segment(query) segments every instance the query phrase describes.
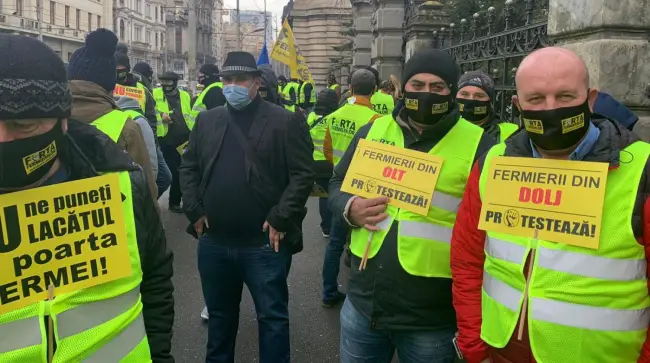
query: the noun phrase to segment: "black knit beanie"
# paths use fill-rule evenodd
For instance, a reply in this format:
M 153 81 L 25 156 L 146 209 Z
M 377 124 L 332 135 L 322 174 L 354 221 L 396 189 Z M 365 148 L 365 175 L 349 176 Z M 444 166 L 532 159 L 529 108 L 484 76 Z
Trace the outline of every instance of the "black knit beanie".
M 458 84 L 458 88 L 459 90 L 467 86 L 473 86 L 477 87 L 481 89 L 485 92 L 492 102 L 494 102 L 494 96 L 495 92 L 494 83 L 493 79 L 486 74 L 480 71 L 471 71 L 461 75 Z
M 18 35 L 0 34 L 0 98 L 0 120 L 51 118 L 68 118 L 71 113 L 72 98 L 68 86 L 65 67 L 60 57 L 45 44 L 32 37 Z
M 402 91 L 410 78 L 415 75 L 421 73 L 432 74 L 442 78 L 451 90 L 451 94 L 455 95 L 457 91 L 458 77 L 458 68 L 453 58 L 447 52 L 436 49 L 426 49 L 417 52 L 409 58 L 404 67 L 402 77 Z
M 114 55 L 115 50 L 118 39 L 112 31 L 103 28 L 100 28 L 88 34 L 85 41 L 85 45 L 74 52 L 68 64 L 68 80 L 81 80 L 93 82 L 110 92 L 115 88 L 116 80 L 116 65 Z
M 218 75 L 219 71 L 218 67 L 214 64 L 203 64 L 200 68 L 199 72 L 204 74 L 208 76 L 211 76 Z
M 130 72 L 131 69 L 129 56 L 127 55 L 129 54 L 121 50 L 119 50 L 114 53 L 115 63 L 116 61 L 116 67 L 121 66 L 125 67 L 127 72 Z
M 144 62 L 137 62 L 133 67 L 133 72 L 136 72 L 150 79 L 153 77 L 153 71 L 151 67 L 148 63 Z

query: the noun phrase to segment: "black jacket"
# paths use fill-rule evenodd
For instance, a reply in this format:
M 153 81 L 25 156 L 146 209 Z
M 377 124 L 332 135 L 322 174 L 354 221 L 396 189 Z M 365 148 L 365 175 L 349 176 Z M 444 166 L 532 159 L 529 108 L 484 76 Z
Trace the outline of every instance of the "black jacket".
M 144 322 L 152 357 L 154 363 L 173 363 L 175 358 L 170 354 L 174 313 L 173 285 L 171 279 L 173 275 L 173 253 L 167 248 L 164 230 L 146 182 L 145 175 L 138 165 L 115 143 L 106 135 L 94 127 L 74 120 L 68 120 L 67 142 L 60 148 L 60 159 L 70 172 L 70 180 L 77 180 L 97 176 L 101 173 L 128 171 L 131 177 L 133 202 L 137 239 L 143 275 L 140 290 L 143 307 Z
M 455 312 L 452 304 L 451 279 L 441 278 L 425 278 L 408 274 L 400 264 L 397 253 L 397 235 L 398 223 L 393 223 L 377 255 L 368 261 L 366 269 L 360 272 L 359 267 L 361 259 L 352 254 L 352 263 L 347 295 L 353 305 L 371 320 L 371 329 L 425 330 L 454 327 L 456 323 Z M 404 135 L 404 144 L 406 148 L 423 152 L 429 152 L 449 131 L 457 122 L 460 117 L 457 106 L 451 113 L 444 118 L 433 128 L 425 131 L 420 135 L 415 132 L 402 120 L 406 120 L 404 112 L 399 112 L 396 121 L 400 126 Z M 358 130 L 352 142 L 342 158 L 335 168 L 329 187 L 329 202 L 334 218 L 343 218 L 344 208 L 352 195 L 341 191 L 340 189 L 359 141 L 367 136 L 372 124 L 368 124 Z M 495 140 L 484 132 L 475 154 L 474 161 L 496 144 Z
M 312 189 L 314 178 L 312 167 L 313 144 L 304 117 L 262 100 L 258 100 L 260 104 L 247 138 L 258 159 L 262 165 L 258 167 L 254 166 L 250 159 L 246 157 L 247 180 L 256 192 L 256 196 L 271 207 L 267 217 L 269 224 L 279 231 L 288 233 L 286 238 L 294 227 L 300 229 L 305 212 L 305 204 Z M 223 106 L 200 113 L 190 136 L 190 141 L 179 170 L 184 208 L 188 218 L 192 224 L 205 214 L 202 204 L 203 195 L 213 166 L 219 154 L 225 132 L 231 118 L 229 114 L 229 106 Z M 274 189 L 262 181 L 266 178 L 259 175 L 264 174 L 273 184 Z M 294 247 L 294 253 L 301 249 L 302 239 L 300 235 L 299 246 Z M 274 193 L 271 188 L 279 192 Z

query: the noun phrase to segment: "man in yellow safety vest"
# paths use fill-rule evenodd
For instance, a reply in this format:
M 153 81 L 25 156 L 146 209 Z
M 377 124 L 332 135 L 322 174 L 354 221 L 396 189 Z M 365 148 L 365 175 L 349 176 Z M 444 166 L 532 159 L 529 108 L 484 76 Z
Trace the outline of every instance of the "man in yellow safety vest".
M 359 69 L 351 75 L 351 94 L 346 104 L 325 118 L 327 125 L 323 145 L 323 152 L 326 159 L 336 166 L 352 141 L 356 132 L 361 128 L 381 116 L 373 111 L 370 98 L 376 89 L 375 77 L 369 70 Z M 330 240 L 326 249 L 323 266 L 323 283 L 322 306 L 331 307 L 344 300 L 345 295 L 338 290 L 338 277 L 340 261 L 349 231 L 348 226 L 344 224 L 340 218 L 333 218 L 330 234 Z
M 205 64 L 200 67 L 198 81 L 204 88 L 197 97 L 192 106 L 192 110 L 190 114 L 190 117 L 194 123 L 199 112 L 222 106 L 226 104 L 226 100 L 223 94 L 222 89 L 223 85 L 219 77 L 219 70 L 217 66 L 213 64 Z
M 182 197 L 178 172 L 178 168 L 181 163 L 181 154 L 185 144 L 188 142 L 190 133 L 194 125 L 194 121 L 191 116 L 191 98 L 188 92 L 178 88 L 178 83 L 179 77 L 176 73 L 170 72 L 166 72 L 159 76 L 161 87 L 153 89 L 153 94 L 157 110 L 161 115 L 163 124 L 158 127 L 157 133 L 163 155 L 172 174 L 172 181 L 169 194 L 169 210 L 175 213 L 182 213 L 181 202 Z
M 497 112 L 494 108 L 495 97 L 494 82 L 487 74 L 479 71 L 472 71 L 464 74 L 460 77 L 459 84 L 459 89 L 456 96 L 462 115 L 465 119 L 483 128 L 487 133 L 498 141 L 503 142 L 511 135 L 517 131 L 518 127 L 516 124 L 499 120 Z
M 116 69 L 114 53 L 118 39 L 115 34 L 106 29 L 101 28 L 92 32 L 86 37 L 85 45 L 73 53 L 68 64 L 68 76 L 73 99 L 72 119 L 93 125 L 105 133 L 131 156 L 135 162 L 141 165 L 146 174 L 152 197 L 156 199 L 157 191 L 153 170 L 141 129 L 126 113 L 122 112 L 116 104 L 112 94 L 116 84 Z
M 384 116 L 358 130 L 351 144 L 335 168 L 329 190 L 330 204 L 334 218 L 344 219 L 352 228 L 351 246 L 352 263 L 346 301 L 341 312 L 341 363 L 358 362 L 376 363 L 390 361 L 396 349 L 401 363 L 428 362 L 454 363 L 455 352 L 451 342 L 456 331 L 455 314 L 451 297 L 451 273 L 449 262 L 451 232 L 467 178 L 474 161 L 496 142 L 480 128 L 463 119 L 454 100 L 457 86 L 458 68 L 453 58 L 443 50 L 427 49 L 415 53 L 405 65 L 402 78 L 405 106 L 393 115 Z M 444 160 L 427 215 L 423 216 L 387 204 L 390 199 L 386 197 L 367 199 L 353 196 L 340 190 L 344 179 L 361 138 L 438 156 Z M 363 255 L 367 256 L 364 270 L 359 269 Z
M 8 284 L 0 286 L 0 305 L 4 308 L 0 318 L 0 362 L 45 362 L 47 353 L 52 352 L 52 362 L 113 362 L 170 363 L 175 361 L 170 352 L 174 317 L 172 253 L 167 247 L 163 228 L 149 191 L 145 174 L 121 148 L 95 127 L 71 118 L 72 101 L 63 62 L 55 52 L 34 37 L 17 35 L 0 34 L 0 119 L 0 194 L 9 198 L 13 192 L 60 184 L 60 189 L 65 190 L 65 183 L 105 175 L 116 175 L 119 179 L 119 190 L 108 192 L 121 195 L 125 236 L 117 241 L 128 246 L 127 266 L 130 260 L 131 272 L 122 278 L 69 292 L 57 294 L 56 289 L 64 287 L 72 279 L 91 276 L 91 266 L 74 262 L 68 266 L 55 263 L 44 266 L 45 280 L 36 275 L 23 279 L 22 286 L 29 286 L 22 297 L 54 288 L 55 299 L 37 301 L 15 310 L 6 312 L 19 293 L 13 285 L 20 284 L 21 277 Z M 72 232 L 67 222 L 54 224 L 58 233 L 66 233 L 70 242 L 81 239 L 73 244 L 81 249 L 83 261 L 101 256 L 95 249 L 100 243 L 86 241 L 77 230 Z M 84 57 L 96 43 L 98 32 L 86 38 L 86 46 L 77 51 L 70 61 L 78 67 L 74 74 L 92 69 L 98 59 Z M 39 241 L 38 249 L 63 251 L 68 244 L 60 244 L 60 239 Z M 115 83 L 113 49 L 93 48 L 111 59 L 113 68 L 104 65 Z M 0 245 L 5 254 L 13 239 L 12 233 Z M 117 246 L 110 238 L 101 240 L 102 247 Z M 39 216 L 43 221 L 59 215 L 50 208 L 50 214 Z M 98 230 L 91 224 L 85 236 Z M 6 228 L 15 229 L 15 223 L 6 223 Z M 48 287 L 48 275 L 55 276 Z M 114 47 L 117 42 L 104 38 Z M 3 281 L 12 281 L 6 273 Z M 73 197 L 77 190 L 67 190 Z M 107 86 L 103 92 L 110 97 Z
M 337 99 L 339 99 L 340 101 L 341 95 L 341 91 L 342 93 L 341 87 L 338 83 L 334 74 L 330 74 L 328 78 L 327 87 L 335 91 L 337 95 Z
M 618 123 L 592 113 L 599 92 L 591 87 L 586 64 L 573 51 L 558 47 L 547 47 L 531 53 L 519 65 L 516 75 L 516 94 L 513 100 L 521 115 L 524 129 L 493 148 L 481 158 L 471 173 L 453 232 L 451 259 L 454 299 L 458 320 L 458 346 L 468 363 L 583 362 L 603 363 L 607 362 L 630 363 L 650 361 L 650 348 L 648 337 L 650 298 L 648 291 L 648 276 L 650 216 L 648 212 L 650 189 L 648 183 L 650 146 Z M 549 160 L 548 169 L 530 168 L 532 174 L 552 176 L 582 166 L 571 166 L 579 161 L 601 164 L 606 171 L 602 209 L 588 212 L 600 216 L 600 233 L 597 247 L 588 248 L 543 238 L 528 238 L 477 229 L 487 192 L 488 168 L 494 158 L 499 156 L 520 160 L 524 158 Z M 549 218 L 530 217 L 534 222 L 525 226 L 545 232 L 577 233 L 574 221 L 566 232 L 566 212 L 547 207 Z M 560 184 L 547 181 L 545 177 L 536 181 L 552 188 Z M 517 215 L 512 221 L 524 219 Z

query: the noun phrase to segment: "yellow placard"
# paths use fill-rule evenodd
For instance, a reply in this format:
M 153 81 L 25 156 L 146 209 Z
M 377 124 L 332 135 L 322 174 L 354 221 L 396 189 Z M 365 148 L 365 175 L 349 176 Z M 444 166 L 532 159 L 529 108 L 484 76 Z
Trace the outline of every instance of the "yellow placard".
M 13 193 L 0 195 L 0 314 L 19 309 L 47 298 L 49 286 L 53 286 L 55 296 L 100 284 L 131 275 L 131 269 L 118 174 L 102 176 Z
M 189 141 L 186 141 L 186 142 L 180 145 L 176 148 L 177 152 L 182 156 L 184 153 L 186 148 L 187 148 Z
M 595 249 L 599 247 L 599 239 L 608 168 L 608 163 L 603 163 L 508 157 L 495 157 L 489 165 L 485 192 L 482 198 L 482 207 L 479 228 L 484 230 L 531 238 L 538 231 L 537 239 Z
M 137 100 L 139 103 L 143 101 L 145 96 L 144 91 L 136 87 L 122 86 L 124 85 L 116 85 L 113 93 L 114 97 L 128 97 Z
M 341 190 L 364 198 L 389 197 L 391 205 L 422 215 L 427 214 L 443 162 L 442 158 L 429 154 L 397 147 L 382 143 L 361 139 L 346 175 Z

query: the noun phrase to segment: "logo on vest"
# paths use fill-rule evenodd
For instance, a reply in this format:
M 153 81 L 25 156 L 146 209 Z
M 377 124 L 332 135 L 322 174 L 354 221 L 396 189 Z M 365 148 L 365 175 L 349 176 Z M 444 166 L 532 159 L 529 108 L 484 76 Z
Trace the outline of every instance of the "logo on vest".
M 119 177 L 116 173 L 103 176 L 13 193 L 0 195 L 0 248 L 0 314 L 15 310 L 48 298 L 48 289 L 53 288 L 55 296 L 128 276 L 131 272 L 131 261 L 129 253 L 123 206 L 123 196 L 120 192 Z
M 378 113 L 384 115 L 388 114 L 389 113 L 388 108 L 386 104 L 373 104 L 373 110 Z
M 334 116 L 331 120 L 330 127 L 333 131 L 340 133 L 351 135 L 353 136 L 356 132 L 356 122 L 346 119 L 338 119 Z

